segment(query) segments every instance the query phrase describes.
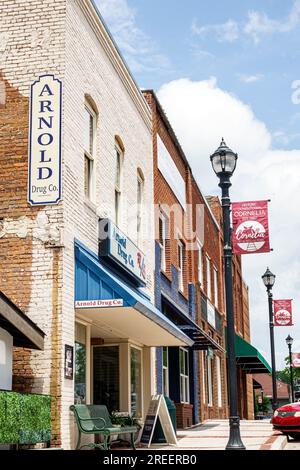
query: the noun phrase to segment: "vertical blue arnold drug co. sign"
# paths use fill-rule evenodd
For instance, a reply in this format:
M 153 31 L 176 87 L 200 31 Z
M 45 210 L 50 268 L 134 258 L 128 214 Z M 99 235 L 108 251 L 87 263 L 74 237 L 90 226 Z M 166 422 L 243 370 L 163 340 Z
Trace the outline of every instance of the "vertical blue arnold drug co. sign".
M 58 204 L 61 199 L 62 187 L 61 177 L 62 143 L 62 82 L 52 75 L 44 75 L 31 85 L 30 108 L 29 139 L 29 159 L 28 182 L 28 202 L 32 205 L 37 205 Z

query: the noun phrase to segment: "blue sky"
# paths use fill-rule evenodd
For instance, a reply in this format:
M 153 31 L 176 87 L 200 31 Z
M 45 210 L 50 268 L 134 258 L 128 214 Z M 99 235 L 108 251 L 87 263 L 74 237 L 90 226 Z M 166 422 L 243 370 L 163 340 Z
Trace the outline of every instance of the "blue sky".
M 217 148 L 222 136 L 239 155 L 238 167 L 233 179 L 232 200 L 270 199 L 270 224 L 272 253 L 265 255 L 249 255 L 243 257 L 244 275 L 250 289 L 251 326 L 253 343 L 269 358 L 269 339 L 267 301 L 261 279 L 267 265 L 278 275 L 274 292 L 276 298 L 294 298 L 295 327 L 276 329 L 277 361 L 280 367 L 286 354 L 285 338 L 289 333 L 295 338 L 294 351 L 300 350 L 300 266 L 298 236 L 300 229 L 299 205 L 300 199 L 300 0 L 162 0 L 96 0 L 102 14 L 140 87 L 155 89 L 190 162 L 199 185 L 208 194 L 219 194 L 216 180 L 211 169 L 208 156 Z

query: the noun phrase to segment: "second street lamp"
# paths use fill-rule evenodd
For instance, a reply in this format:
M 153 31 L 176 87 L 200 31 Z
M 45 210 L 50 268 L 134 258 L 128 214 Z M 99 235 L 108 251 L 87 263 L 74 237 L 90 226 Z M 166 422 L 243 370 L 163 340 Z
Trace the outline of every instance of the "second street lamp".
M 229 189 L 231 185 L 230 179 L 234 172 L 238 156 L 230 149 L 222 139 L 220 146 L 211 157 L 210 156 L 213 169 L 220 181 L 219 185 L 222 190 L 223 225 L 224 247 L 224 259 L 225 281 L 226 304 L 227 326 L 228 371 L 229 377 L 229 390 L 230 412 L 229 425 L 230 423 L 230 435 L 226 450 L 246 450 L 241 438 L 240 433 L 240 419 L 238 415 L 237 400 L 238 402 L 237 389 L 237 371 L 235 351 L 235 336 L 234 313 L 232 273 L 232 259 L 233 253 L 231 239 L 231 226 L 230 219 L 231 203 L 229 195 Z
M 272 385 L 273 393 L 272 408 L 274 412 L 278 406 L 277 399 L 277 389 L 276 366 L 275 356 L 274 333 L 274 329 L 273 306 L 273 298 L 272 289 L 275 283 L 276 276 L 268 268 L 262 278 L 265 286 L 267 290 L 268 297 L 269 315 L 270 341 L 271 351 L 272 375 Z
M 291 352 L 293 342 L 293 338 L 289 335 L 288 336 L 286 339 L 286 343 L 288 347 L 289 351 L 289 355 L 290 371 L 290 377 L 291 395 L 292 402 L 293 404 L 295 400 L 294 395 L 294 386 L 293 373 L 292 354 L 292 350 Z

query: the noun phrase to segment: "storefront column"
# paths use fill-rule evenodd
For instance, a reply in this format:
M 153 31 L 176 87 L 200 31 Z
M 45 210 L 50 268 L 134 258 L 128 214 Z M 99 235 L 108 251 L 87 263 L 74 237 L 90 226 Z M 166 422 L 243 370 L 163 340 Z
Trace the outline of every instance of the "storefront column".
M 86 385 L 87 383 L 86 392 L 86 402 L 87 404 L 91 404 L 91 391 L 93 388 L 91 372 L 91 325 L 87 324 L 89 325 L 86 325 Z
M 120 359 L 120 378 L 119 376 L 120 384 L 120 411 L 130 413 L 130 348 L 128 343 L 122 343 L 119 345 Z
M 149 405 L 153 391 L 153 385 L 154 380 L 152 370 L 152 349 L 149 347 L 144 347 L 143 350 L 143 416 L 146 416 Z

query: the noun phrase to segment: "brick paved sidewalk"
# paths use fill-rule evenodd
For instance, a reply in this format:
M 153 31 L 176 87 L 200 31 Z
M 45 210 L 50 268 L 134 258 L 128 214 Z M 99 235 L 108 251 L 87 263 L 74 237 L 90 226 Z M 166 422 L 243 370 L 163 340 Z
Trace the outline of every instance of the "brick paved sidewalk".
M 228 420 L 209 420 L 199 426 L 178 432 L 178 447 L 152 444 L 151 449 L 194 450 L 224 450 L 228 440 L 229 430 Z M 241 421 L 241 435 L 244 444 L 248 450 L 281 450 L 285 446 L 287 441 L 285 437 L 278 432 L 274 432 L 272 426 L 269 421 L 246 421 Z

